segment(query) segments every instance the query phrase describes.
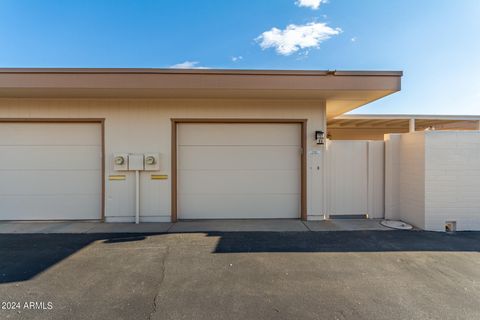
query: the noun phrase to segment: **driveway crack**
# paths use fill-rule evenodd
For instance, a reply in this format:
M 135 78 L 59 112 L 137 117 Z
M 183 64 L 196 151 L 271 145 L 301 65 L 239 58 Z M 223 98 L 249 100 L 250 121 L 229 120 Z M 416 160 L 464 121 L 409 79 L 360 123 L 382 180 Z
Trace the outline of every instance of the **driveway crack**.
M 166 251 L 164 257 L 162 261 L 161 270 L 161 277 L 157 287 L 156 294 L 154 295 L 152 303 L 153 303 L 153 308 L 148 318 L 150 320 L 151 320 L 153 315 L 157 312 L 157 306 L 158 308 L 157 301 L 160 293 L 160 289 L 163 284 L 165 278 L 166 266 L 166 262 L 169 255 L 169 246 L 166 246 Z
M 301 220 L 303 221 L 301 221 L 304 226 L 305 226 L 308 231 L 312 232 L 314 230 L 310 229 L 310 227 L 304 222 L 306 221 Z

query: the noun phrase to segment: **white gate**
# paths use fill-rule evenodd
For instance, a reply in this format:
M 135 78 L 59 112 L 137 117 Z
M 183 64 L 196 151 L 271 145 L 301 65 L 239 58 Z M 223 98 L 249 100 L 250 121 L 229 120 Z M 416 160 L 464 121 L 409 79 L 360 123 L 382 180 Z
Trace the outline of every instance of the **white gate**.
M 329 216 L 336 215 L 366 215 L 370 218 L 382 218 L 384 215 L 384 141 L 358 141 L 336 140 L 328 142 L 327 151 L 327 166 L 328 170 L 327 177 L 328 181 L 327 196 L 327 208 Z

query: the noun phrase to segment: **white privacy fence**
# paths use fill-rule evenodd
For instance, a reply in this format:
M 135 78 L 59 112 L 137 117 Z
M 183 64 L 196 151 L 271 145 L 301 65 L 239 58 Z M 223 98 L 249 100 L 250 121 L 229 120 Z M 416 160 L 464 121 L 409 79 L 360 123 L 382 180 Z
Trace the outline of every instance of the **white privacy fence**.
M 329 215 L 368 215 L 369 218 L 384 218 L 384 166 L 385 162 L 384 147 L 384 141 L 358 141 L 334 140 L 327 143 L 327 211 Z

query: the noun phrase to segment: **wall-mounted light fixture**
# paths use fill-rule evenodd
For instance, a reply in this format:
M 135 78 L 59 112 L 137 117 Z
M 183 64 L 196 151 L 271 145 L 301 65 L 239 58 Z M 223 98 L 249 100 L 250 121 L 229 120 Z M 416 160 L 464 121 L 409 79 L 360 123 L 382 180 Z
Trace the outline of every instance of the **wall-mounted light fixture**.
M 317 131 L 315 131 L 315 136 L 316 144 L 321 145 L 323 145 L 325 142 L 325 133 L 323 131 L 319 130 Z

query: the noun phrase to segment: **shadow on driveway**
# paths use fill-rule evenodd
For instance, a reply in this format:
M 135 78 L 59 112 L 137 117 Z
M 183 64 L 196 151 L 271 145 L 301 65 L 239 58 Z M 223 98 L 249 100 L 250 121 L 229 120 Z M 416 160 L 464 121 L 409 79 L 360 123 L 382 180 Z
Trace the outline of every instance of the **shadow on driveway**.
M 437 251 L 445 251 L 476 252 L 480 251 L 480 232 L 443 233 L 419 231 L 355 231 L 343 232 L 243 232 L 221 233 L 208 233 L 209 236 L 220 237 L 215 253 L 268 252 L 362 252 Z
M 480 232 L 460 232 L 453 234 L 416 231 L 359 231 L 357 232 L 215 232 L 199 233 L 209 237 L 219 238 L 213 246 L 212 253 L 244 253 L 335 252 L 416 252 L 428 251 L 451 252 L 480 252 Z M 96 241 L 100 241 L 104 244 L 116 245 L 126 243 L 131 246 L 137 245 L 146 239 L 167 246 L 175 246 L 184 241 L 189 241 L 194 244 L 203 238 L 194 237 L 189 240 L 189 234 L 0 234 L 0 283 L 8 283 L 28 280 Z M 174 249 L 181 250 L 181 246 Z

